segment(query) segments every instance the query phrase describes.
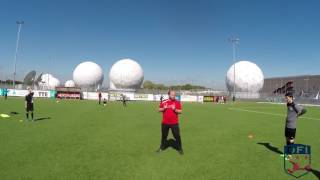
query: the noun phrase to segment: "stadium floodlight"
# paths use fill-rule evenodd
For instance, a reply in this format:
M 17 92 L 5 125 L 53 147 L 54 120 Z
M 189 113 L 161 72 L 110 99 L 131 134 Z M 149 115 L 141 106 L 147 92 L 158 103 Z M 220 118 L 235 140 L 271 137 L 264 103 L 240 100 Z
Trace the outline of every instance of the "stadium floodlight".
M 234 78 L 233 94 L 233 101 L 235 101 L 236 91 L 236 85 L 235 87 L 236 83 L 235 81 L 236 77 L 236 65 L 235 67 L 236 59 L 236 45 L 239 43 L 240 39 L 235 37 L 231 37 L 230 39 L 229 37 L 229 41 L 232 45 L 233 51 L 233 62 L 234 66 L 233 71 L 234 71 L 234 75 L 233 80 Z
M 18 26 L 17 38 L 16 43 L 16 47 L 14 57 L 14 66 L 13 81 L 13 89 L 15 89 L 16 73 L 16 68 L 17 56 L 19 45 L 20 35 L 22 24 L 24 24 L 24 21 L 16 21 L 16 22 Z

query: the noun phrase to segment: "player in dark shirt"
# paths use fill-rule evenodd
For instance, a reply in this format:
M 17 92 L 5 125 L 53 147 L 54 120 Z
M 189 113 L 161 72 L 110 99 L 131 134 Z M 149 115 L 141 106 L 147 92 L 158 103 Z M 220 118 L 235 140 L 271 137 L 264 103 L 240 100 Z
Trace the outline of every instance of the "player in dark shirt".
M 8 89 L 4 89 L 4 95 L 6 101 L 7 99 L 8 93 Z
M 107 101 L 104 97 L 103 101 L 103 105 L 106 106 L 107 102 Z
M 99 90 L 98 94 L 98 98 L 99 106 L 101 104 L 102 94 Z
M 287 102 L 287 113 L 285 127 L 285 134 L 287 145 L 295 144 L 294 143 L 294 142 L 296 134 L 296 129 L 298 117 L 306 113 L 306 109 L 304 109 L 301 105 L 295 104 L 294 100 L 293 99 L 293 93 L 289 92 L 285 94 L 285 98 Z
M 161 94 L 160 98 L 160 102 L 162 102 L 164 100 L 164 96 Z
M 31 112 L 31 117 L 33 122 L 34 120 L 34 115 L 33 111 L 34 113 L 33 97 L 34 94 L 30 88 L 27 90 L 29 91 L 28 95 L 25 96 L 25 100 L 26 116 L 26 120 L 30 119 L 29 118 L 29 112 Z
M 122 103 L 125 108 L 127 106 L 126 101 L 126 97 L 123 93 L 122 96 Z

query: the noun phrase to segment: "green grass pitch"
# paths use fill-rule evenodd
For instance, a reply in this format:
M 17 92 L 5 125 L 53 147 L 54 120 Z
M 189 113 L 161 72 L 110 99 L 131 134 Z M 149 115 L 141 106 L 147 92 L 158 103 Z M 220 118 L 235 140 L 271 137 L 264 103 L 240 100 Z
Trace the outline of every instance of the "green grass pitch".
M 123 108 L 120 102 L 113 102 L 105 106 L 98 106 L 96 101 L 74 101 L 62 100 L 59 104 L 55 100 L 35 99 L 35 118 L 45 118 L 34 122 L 19 122 L 25 118 L 24 109 L 24 102 L 22 98 L 10 98 L 6 101 L 0 98 L 0 113 L 8 113 L 15 111 L 19 113 L 8 118 L 0 118 L 0 180 L 42 180 L 46 179 L 69 180 L 151 180 L 170 179 L 175 180 L 218 179 L 261 180 L 265 179 L 280 180 L 295 179 L 284 173 L 283 160 L 276 152 L 256 143 L 269 143 L 273 147 L 283 150 L 284 140 L 284 117 L 286 110 L 285 105 L 258 104 L 253 102 L 219 105 L 208 103 L 201 104 L 191 103 L 183 103 L 183 113 L 180 117 L 180 124 L 183 146 L 185 153 L 182 157 L 174 149 L 170 148 L 159 154 L 155 153 L 160 144 L 160 130 L 161 114 L 157 112 L 158 103 L 144 102 L 128 102 L 128 108 Z M 304 118 L 299 119 L 296 142 L 311 145 L 312 149 L 312 167 L 319 172 L 320 166 L 320 141 L 319 137 L 320 117 L 319 107 L 307 107 L 308 111 Z M 316 172 L 305 176 L 299 179 L 317 179 Z M 249 134 L 253 134 L 253 138 L 248 138 Z

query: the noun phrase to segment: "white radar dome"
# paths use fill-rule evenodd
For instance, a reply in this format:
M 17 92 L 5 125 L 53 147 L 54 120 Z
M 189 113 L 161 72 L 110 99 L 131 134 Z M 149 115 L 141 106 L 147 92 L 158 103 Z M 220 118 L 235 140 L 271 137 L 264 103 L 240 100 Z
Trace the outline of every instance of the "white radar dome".
M 140 88 L 144 78 L 144 75 L 142 67 L 135 61 L 131 59 L 122 59 L 113 64 L 113 65 L 110 70 L 109 75 L 110 85 L 110 89 L 130 89 L 134 90 Z
M 40 86 L 44 89 L 54 89 L 58 86 L 60 85 L 60 81 L 52 75 L 50 74 L 43 74 L 41 77 L 41 82 L 39 82 L 39 86 Z
M 256 64 L 249 61 L 239 61 L 232 65 L 227 72 L 226 79 L 226 85 L 229 91 L 233 91 L 234 83 L 235 85 L 237 93 L 238 92 L 258 92 L 262 89 L 264 82 L 264 76 L 262 71 Z M 234 66 L 235 68 L 235 79 L 234 76 Z
M 75 69 L 73 73 L 73 80 L 77 86 L 84 87 L 100 87 L 103 81 L 103 71 L 101 67 L 97 64 L 93 62 L 89 61 L 85 62 L 83 62 L 78 65 Z
M 75 87 L 75 84 L 73 80 L 69 80 L 65 82 L 65 87 Z

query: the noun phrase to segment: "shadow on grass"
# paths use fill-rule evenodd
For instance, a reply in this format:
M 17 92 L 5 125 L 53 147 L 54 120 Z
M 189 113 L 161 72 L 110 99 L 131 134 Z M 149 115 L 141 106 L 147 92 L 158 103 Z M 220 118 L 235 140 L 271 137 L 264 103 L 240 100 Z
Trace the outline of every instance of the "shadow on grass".
M 169 138 L 171 139 L 168 139 L 165 145 L 163 150 L 165 150 L 170 147 L 176 150 L 177 152 L 179 150 L 178 145 L 175 139 Z
M 271 151 L 279 154 L 283 154 L 283 152 L 276 147 L 275 147 L 271 145 L 269 144 L 271 143 L 264 143 L 258 142 L 257 144 L 264 146 L 266 148 Z
M 320 172 L 316 170 L 311 168 L 310 172 L 320 180 Z
M 33 120 L 37 121 L 41 121 L 43 120 L 52 119 L 50 117 L 44 117 L 40 118 L 36 118 Z
M 12 115 L 16 115 L 20 113 L 13 111 L 9 113 Z

